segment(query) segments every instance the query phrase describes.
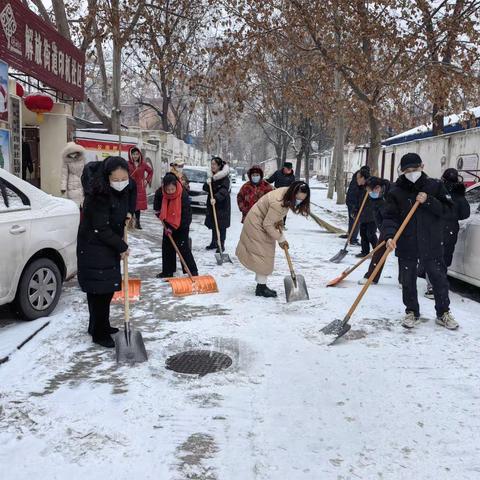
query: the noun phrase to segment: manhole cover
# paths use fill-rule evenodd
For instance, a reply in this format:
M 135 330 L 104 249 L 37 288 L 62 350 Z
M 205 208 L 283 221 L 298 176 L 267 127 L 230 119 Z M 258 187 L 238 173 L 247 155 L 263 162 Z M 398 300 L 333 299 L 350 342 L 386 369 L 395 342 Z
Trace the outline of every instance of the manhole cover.
M 232 365 L 232 360 L 228 355 L 218 352 L 206 350 L 192 350 L 177 354 L 168 358 L 166 362 L 166 368 L 174 371 L 180 373 L 204 375 L 226 369 Z

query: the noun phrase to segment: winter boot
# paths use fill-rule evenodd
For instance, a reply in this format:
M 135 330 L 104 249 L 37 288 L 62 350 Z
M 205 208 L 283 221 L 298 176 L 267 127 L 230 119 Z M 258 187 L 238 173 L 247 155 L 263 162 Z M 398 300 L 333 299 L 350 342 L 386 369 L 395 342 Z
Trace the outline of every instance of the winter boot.
M 414 312 L 409 311 L 411 312 L 407 312 L 402 322 L 402 326 L 405 328 L 409 329 L 413 329 L 419 322 L 419 317 L 416 317 L 414 313 Z
M 431 288 L 427 288 L 426 293 L 425 291 L 424 295 L 427 299 L 434 300 L 434 293 L 432 288 L 430 287 Z
M 207 249 L 205 250 L 213 250 L 218 248 L 216 242 L 214 244 L 213 242 L 205 248 Z
M 160 279 L 172 278 L 174 276 L 173 272 L 172 274 L 168 274 L 163 272 L 160 273 L 155 276 Z
M 277 292 L 273 290 L 268 288 L 266 284 L 257 284 L 256 291 L 256 296 L 260 296 L 268 298 L 273 298 L 277 297 Z
M 119 329 L 118 328 L 109 326 L 107 332 L 111 335 L 115 334 L 119 332 Z
M 338 237 L 342 239 L 347 239 L 349 235 L 347 234 L 343 234 Z
M 140 223 L 140 220 L 136 220 L 135 223 L 135 228 L 139 230 L 142 230 L 142 227 Z
M 450 311 L 446 311 L 441 317 L 437 317 L 436 322 L 437 324 L 442 326 L 450 330 L 454 330 L 458 329 L 459 325 L 454 318 Z
M 350 243 L 351 246 L 361 246 L 360 242 L 357 240 L 352 240 Z
M 104 347 L 109 348 L 114 348 L 115 344 L 113 340 L 110 336 L 111 335 L 108 335 L 104 337 L 94 337 L 92 338 L 93 342 Z
M 356 258 L 363 258 L 367 256 L 368 255 L 368 251 L 367 253 L 361 252 L 355 255 Z
M 368 280 L 368 276 L 367 278 L 363 278 L 358 281 L 358 284 L 361 285 L 365 285 L 367 282 Z M 378 281 L 372 281 L 373 286 L 378 284 Z
M 217 245 L 216 249 L 216 253 L 221 253 L 219 248 L 218 247 Z M 225 252 L 225 246 L 223 243 L 222 248 L 222 252 Z

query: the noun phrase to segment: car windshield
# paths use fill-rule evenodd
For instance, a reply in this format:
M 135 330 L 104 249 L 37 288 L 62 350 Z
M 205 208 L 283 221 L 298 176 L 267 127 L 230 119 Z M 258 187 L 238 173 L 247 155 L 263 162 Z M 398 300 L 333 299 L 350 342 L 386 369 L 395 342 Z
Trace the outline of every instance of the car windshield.
M 197 170 L 185 168 L 183 172 L 186 176 L 188 178 L 189 182 L 196 183 L 205 183 L 207 180 L 207 172 L 203 170 Z
M 480 185 L 479 185 L 465 193 L 465 197 L 469 203 L 471 207 L 472 211 L 479 210 L 480 208 Z

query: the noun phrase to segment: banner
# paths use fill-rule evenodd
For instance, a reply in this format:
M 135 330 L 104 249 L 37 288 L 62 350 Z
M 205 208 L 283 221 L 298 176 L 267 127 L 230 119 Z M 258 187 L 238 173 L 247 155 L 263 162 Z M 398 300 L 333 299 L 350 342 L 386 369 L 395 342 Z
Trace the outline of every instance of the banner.
M 19 0 L 0 0 L 0 59 L 8 63 L 10 67 L 22 72 L 63 93 L 68 96 L 80 101 L 84 99 L 84 80 L 85 54 L 74 46 L 71 42 L 63 37 L 52 27 L 35 14 Z
M 4 168 L 5 170 L 10 171 L 10 132 L 4 129 L 0 129 L 0 168 Z
M 22 179 L 22 143 L 21 120 L 21 106 L 19 98 L 11 96 L 11 107 L 10 111 L 11 123 L 11 159 L 10 172 Z

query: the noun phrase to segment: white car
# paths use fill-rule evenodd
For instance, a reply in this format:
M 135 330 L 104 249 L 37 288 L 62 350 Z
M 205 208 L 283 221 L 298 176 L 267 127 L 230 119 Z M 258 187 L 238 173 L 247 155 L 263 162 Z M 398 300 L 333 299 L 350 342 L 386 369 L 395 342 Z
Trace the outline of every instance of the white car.
M 76 241 L 80 216 L 78 207 L 73 201 L 49 195 L 28 183 L 0 168 L 0 305 L 13 303 L 15 311 L 26 321 L 49 315 L 55 308 L 61 295 L 62 282 L 76 274 Z
M 460 222 L 460 229 L 451 267 L 449 267 L 449 275 L 476 286 L 480 288 L 480 182 L 468 188 L 466 192 L 466 199 L 470 204 L 471 210 L 471 214 L 469 218 Z
M 189 194 L 192 207 L 206 209 L 207 207 L 207 193 L 203 189 L 203 184 L 207 181 L 208 175 L 208 171 L 207 167 L 191 166 L 184 166 L 183 172 L 189 180 L 189 185 L 190 189 Z

